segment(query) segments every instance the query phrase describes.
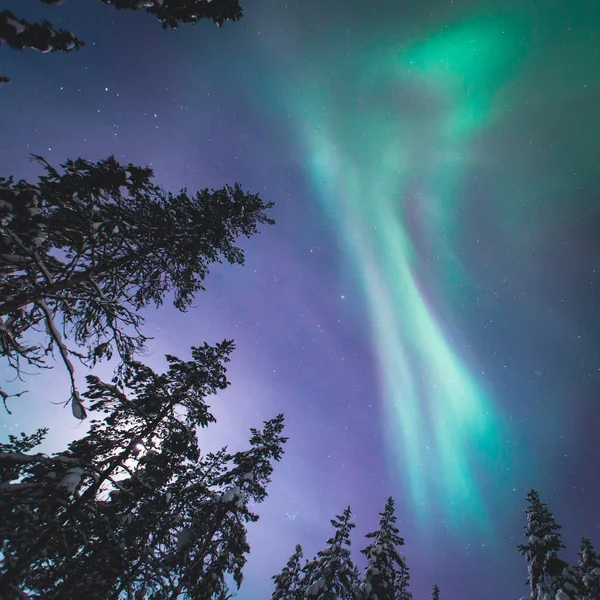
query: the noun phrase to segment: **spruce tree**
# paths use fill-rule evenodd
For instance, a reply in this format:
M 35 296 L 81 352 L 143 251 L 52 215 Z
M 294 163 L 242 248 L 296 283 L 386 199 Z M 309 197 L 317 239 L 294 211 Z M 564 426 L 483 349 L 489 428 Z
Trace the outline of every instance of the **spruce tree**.
M 600 598 L 600 556 L 596 552 L 590 540 L 584 537 L 581 540 L 581 546 L 579 554 L 579 562 L 577 568 L 579 582 L 578 591 L 582 600 L 594 600 Z
M 0 556 L 0 597 L 10 600 L 26 590 L 49 600 L 142 597 L 147 592 L 151 598 L 190 598 L 208 600 L 227 593 L 226 577 L 231 574 L 239 587 L 248 550 L 245 523 L 258 520 L 248 504 L 263 502 L 274 463 L 283 453 L 283 416 L 265 422 L 263 430 L 251 429 L 250 450 L 231 454 L 225 449 L 201 457 L 195 431 L 215 421 L 204 399 L 227 386 L 225 365 L 234 346 L 230 341 L 212 346 L 193 348 L 191 362 L 168 356 L 169 370 L 161 375 L 138 363 L 132 363 L 109 384 L 90 375 L 85 397 L 93 402 L 91 409 L 105 418 L 92 421 L 87 435 L 69 445 L 68 451 L 49 457 L 42 454 L 26 454 L 44 433 L 10 441 L 1 447 L 0 462 Z
M 545 593 L 555 595 L 561 587 L 563 570 L 567 565 L 563 560 L 558 557 L 558 553 L 563 546 L 559 532 L 561 528 L 555 521 L 546 504 L 541 501 L 537 491 L 531 490 L 526 497 L 529 505 L 526 509 L 527 523 L 524 531 L 529 543 L 518 546 L 520 553 L 526 557 L 528 565 L 528 577 L 527 582 L 530 586 L 531 596 L 534 600 L 543 597 Z
M 234 244 L 239 236 L 254 236 L 260 224 L 273 223 L 266 213 L 273 203 L 263 203 L 259 196 L 243 192 L 238 184 L 211 191 L 206 189 L 190 195 L 185 188 L 177 193 L 165 192 L 154 182 L 151 168 L 122 165 L 112 157 L 95 163 L 82 159 L 68 160 L 58 172 L 41 157 L 35 156 L 45 171 L 36 184 L 0 177 L 0 354 L 19 375 L 22 367 L 47 367 L 47 353 L 57 352 L 69 372 L 71 383 L 71 400 L 74 416 L 84 419 L 85 411 L 75 380 L 73 360 L 77 359 L 90 366 L 116 352 L 124 360 L 129 360 L 143 348 L 146 337 L 139 331 L 143 320 L 138 311 L 151 304 L 160 306 L 168 294 L 177 309 L 185 311 L 200 290 L 212 264 L 224 261 L 234 264 L 244 264 L 244 252 Z M 46 342 L 31 341 L 30 334 L 40 329 L 45 330 Z M 0 390 L 6 406 L 8 394 Z M 68 337 L 74 342 L 74 347 L 67 344 Z
M 275 589 L 272 595 L 272 600 L 302 600 L 302 591 L 301 587 L 302 573 L 301 560 L 303 556 L 303 551 L 301 545 L 296 545 L 295 550 L 285 566 L 279 574 L 272 576 L 275 585 Z
M 439 584 L 434 584 L 434 586 L 432 592 L 432 600 L 440 600 L 440 589 L 438 585 Z
M 364 600 L 398 600 L 400 591 L 396 586 L 400 583 L 397 577 L 403 566 L 404 562 L 399 553 L 399 547 L 404 545 L 404 539 L 399 535 L 399 531 L 395 524 L 396 520 L 393 497 L 389 497 L 382 513 L 380 512 L 379 529 L 365 536 L 373 541 L 360 552 L 365 555 L 368 562 L 364 575 L 363 582 L 360 587 Z M 405 587 L 409 583 L 407 579 Z
M 349 506 L 341 515 L 337 515 L 331 522 L 335 530 L 334 536 L 327 540 L 328 547 L 318 552 L 316 558 L 306 564 L 303 570 L 304 597 L 311 600 L 355 600 L 357 593 L 356 583 L 357 570 L 351 558 L 350 549 L 351 544 L 350 533 L 355 526 L 351 521 L 351 510 Z

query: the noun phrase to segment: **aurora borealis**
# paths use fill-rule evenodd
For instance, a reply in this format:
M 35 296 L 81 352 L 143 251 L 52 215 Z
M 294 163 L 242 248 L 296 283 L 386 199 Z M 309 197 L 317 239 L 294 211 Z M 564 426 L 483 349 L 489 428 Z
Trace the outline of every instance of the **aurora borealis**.
M 117 12 L 90 0 L 53 9 L 10 0 L 7 7 L 39 18 L 45 16 L 91 40 L 83 50 L 69 56 L 0 52 L 0 69 L 14 80 L 0 90 L 0 150 L 4 174 L 30 177 L 36 172 L 26 153 L 37 152 L 55 163 L 80 154 L 93 160 L 112 153 L 129 161 L 152 165 L 165 188 L 218 186 L 235 181 L 276 203 L 276 226 L 248 242 L 245 268 L 216 268 L 191 312 L 184 316 L 168 308 L 147 313 L 153 362 L 166 353 L 185 355 L 192 344 L 232 337 L 238 342 L 231 369 L 232 388 L 215 409 L 220 422 L 205 444 L 241 444 L 249 428 L 279 411 L 286 413 L 290 442 L 250 538 L 252 550 L 239 600 L 268 598 L 271 575 L 279 571 L 299 541 L 311 557 L 329 536 L 329 519 L 350 503 L 356 518 L 355 551 L 390 493 L 396 498 L 415 600 L 426 597 L 436 580 L 446 598 L 517 598 L 525 594 L 526 568 L 515 547 L 521 540 L 525 493 L 535 486 L 561 523 L 571 559 L 583 534 L 600 546 L 599 388 L 600 384 L 600 4 L 592 1 L 550 0 L 542 4 L 462 0 L 360 3 L 247 1 L 243 20 L 218 29 L 204 24 L 165 33 L 148 17 Z M 50 424 L 52 445 L 79 433 L 51 401 L 64 379 L 58 369 L 29 381 L 35 411 L 19 408 L 0 419 L 4 432 Z

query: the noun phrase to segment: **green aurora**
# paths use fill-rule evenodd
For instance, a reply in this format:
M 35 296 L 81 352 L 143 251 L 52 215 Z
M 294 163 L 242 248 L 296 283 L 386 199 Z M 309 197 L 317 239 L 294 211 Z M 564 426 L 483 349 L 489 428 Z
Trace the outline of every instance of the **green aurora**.
M 348 265 L 357 273 L 368 306 L 374 351 L 379 365 L 385 431 L 392 469 L 404 477 L 415 512 L 424 524 L 432 506 L 444 507 L 446 521 L 457 527 L 465 522 L 488 531 L 493 521 L 480 483 L 492 477 L 498 494 L 507 493 L 507 482 L 516 465 L 510 451 L 511 427 L 479 366 L 458 326 L 453 305 L 473 280 L 463 250 L 467 190 L 482 168 L 495 170 L 488 162 L 486 147 L 506 129 L 517 131 L 519 121 L 541 110 L 546 116 L 568 103 L 573 90 L 559 82 L 552 84 L 553 96 L 541 97 L 539 90 L 549 86 L 552 68 L 561 76 L 553 60 L 563 46 L 585 57 L 569 75 L 571 86 L 578 86 L 594 74 L 596 42 L 590 35 L 590 12 L 599 12 L 591 4 L 568 18 L 557 9 L 541 16 L 532 9 L 475 12 L 452 19 L 429 20 L 420 35 L 394 36 L 366 43 L 350 57 L 351 68 L 327 68 L 327 61 L 307 68 L 302 87 L 286 97 L 310 168 L 313 190 L 339 233 Z M 543 194 L 571 184 L 566 176 L 533 190 L 531 173 L 521 167 L 517 153 L 504 161 L 513 168 L 501 194 L 486 199 L 489 216 L 516 251 L 527 228 L 543 225 L 545 219 L 513 193 L 518 188 L 534 206 Z M 549 151 L 545 158 L 556 161 L 558 155 Z

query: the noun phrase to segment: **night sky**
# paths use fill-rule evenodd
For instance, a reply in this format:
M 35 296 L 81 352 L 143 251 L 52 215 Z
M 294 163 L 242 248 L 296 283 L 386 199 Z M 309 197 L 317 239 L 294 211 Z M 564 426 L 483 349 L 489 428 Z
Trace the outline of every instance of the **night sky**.
M 92 0 L 47 7 L 36 0 L 4 0 L 3 6 L 30 20 L 46 17 L 88 42 L 78 53 L 45 55 L 1 48 L 0 70 L 13 81 L 0 89 L 0 174 L 35 179 L 40 169 L 27 158 L 33 151 L 55 164 L 78 155 L 95 161 L 112 153 L 121 161 L 153 165 L 157 181 L 168 189 L 218 187 L 235 182 L 275 203 L 275 224 L 245 243 L 245 267 L 217 266 L 187 315 L 168 307 L 146 311 L 151 367 L 163 368 L 165 352 L 188 358 L 190 346 L 234 337 L 238 345 L 229 371 L 232 387 L 213 402 L 219 424 L 200 433 L 201 448 L 245 448 L 249 428 L 284 411 L 289 441 L 255 525 L 249 528 L 252 549 L 238 600 L 269 599 L 272 581 L 300 542 L 310 559 L 331 534 L 330 519 L 351 504 L 357 526 L 353 540 L 356 555 L 389 495 L 394 496 L 415 598 L 427 598 L 436 581 L 445 600 L 505 600 L 525 595 L 526 565 L 515 546 L 523 541 L 525 494 L 536 487 L 562 526 L 567 558 L 574 560 L 582 534 L 600 546 L 600 4 L 595 0 L 421 0 L 306 0 L 245 0 L 243 20 L 218 28 L 208 21 L 167 32 L 149 14 L 121 12 Z M 45 451 L 59 450 L 86 429 L 56 403 L 68 394 L 67 374 L 59 367 L 27 380 L 28 396 L 12 402 L 13 416 L 1 414 L 2 434 L 51 426 Z M 110 376 L 105 364 L 97 373 Z

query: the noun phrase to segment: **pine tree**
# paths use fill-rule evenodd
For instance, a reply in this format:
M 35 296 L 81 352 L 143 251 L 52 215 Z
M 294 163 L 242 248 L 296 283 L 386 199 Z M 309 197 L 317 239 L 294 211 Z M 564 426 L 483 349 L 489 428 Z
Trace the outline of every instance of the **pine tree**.
M 364 580 L 361 585 L 362 597 L 366 600 L 397 600 L 402 597 L 397 586 L 402 583 L 398 580 L 398 576 L 405 565 L 397 549 L 404 544 L 404 539 L 399 535 L 399 531 L 395 524 L 397 520 L 394 511 L 394 499 L 389 496 L 382 514 L 380 512 L 379 529 L 366 535 L 367 539 L 374 540 L 360 552 L 366 556 L 368 562 L 364 575 Z M 405 579 L 403 587 L 403 593 L 408 592 L 408 572 L 405 568 L 404 573 Z
M 561 577 L 567 564 L 558 557 L 558 553 L 563 546 L 559 532 L 561 527 L 555 521 L 546 504 L 541 501 L 537 491 L 531 490 L 526 497 L 530 505 L 526 508 L 527 522 L 525 529 L 525 535 L 528 539 L 528 543 L 518 546 L 520 553 L 526 557 L 528 564 L 528 577 L 527 582 L 530 586 L 531 596 L 534 600 L 542 597 L 547 593 L 554 597 L 561 587 Z
M 46 20 L 32 23 L 16 16 L 9 10 L 2 10 L 0 14 L 0 46 L 5 44 L 14 49 L 19 50 L 26 48 L 31 48 L 44 53 L 55 52 L 66 52 L 77 50 L 85 44 L 71 32 L 56 29 Z M 11 80 L 3 75 L 1 82 L 6 83 Z
M 206 600 L 227 593 L 226 576 L 231 575 L 239 586 L 249 547 L 244 524 L 259 519 L 248 507 L 264 500 L 274 461 L 281 459 L 284 444 L 282 415 L 265 423 L 262 430 L 251 429 L 250 450 L 230 454 L 224 449 L 201 458 L 195 431 L 215 421 L 204 399 L 227 386 L 225 365 L 234 346 L 230 341 L 193 349 L 191 362 L 168 356 L 169 370 L 161 376 L 139 363 L 133 363 L 109 385 L 90 375 L 85 397 L 94 403 L 90 409 L 106 416 L 101 420 L 93 420 L 87 435 L 69 445 L 68 451 L 50 457 L 40 454 L 25 454 L 44 432 L 2 445 L 0 457 L 0 557 L 0 597 L 10 600 L 24 588 L 50 600 L 140 597 L 145 589 L 152 598 L 192 598 Z
M 272 600 L 302 600 L 302 591 L 300 585 L 302 579 L 301 572 L 301 560 L 303 556 L 303 551 L 301 545 L 296 545 L 295 550 L 286 565 L 278 575 L 271 576 L 275 584 L 275 589 L 272 595 Z
M 432 591 L 432 600 L 440 600 L 440 589 L 438 585 L 439 584 L 435 584 Z
M 304 597 L 311 600 L 354 600 L 357 594 L 356 585 L 357 570 L 351 558 L 350 551 L 351 542 L 350 533 L 355 526 L 351 521 L 351 510 L 349 506 L 342 515 L 338 515 L 331 522 L 335 530 L 334 536 L 327 540 L 328 547 L 318 552 L 316 558 L 306 564 L 303 570 Z
M 211 264 L 225 260 L 232 264 L 244 264 L 244 252 L 234 244 L 237 237 L 255 235 L 260 224 L 273 223 L 266 213 L 273 203 L 263 203 L 259 196 L 245 193 L 238 184 L 211 191 L 206 189 L 191 195 L 184 189 L 176 194 L 164 192 L 153 180 L 152 169 L 121 164 L 112 157 L 94 163 L 81 159 L 66 161 L 60 173 L 42 158 L 35 156 L 46 172 L 35 184 L 0 177 L 0 353 L 19 374 L 22 365 L 47 368 L 46 354 L 56 351 L 67 368 L 71 381 L 71 401 L 75 417 L 85 418 L 85 410 L 76 385 L 72 359 L 76 358 L 88 366 L 111 356 L 115 350 L 126 361 L 143 348 L 146 337 L 139 331 L 143 320 L 137 312 L 150 304 L 160 306 L 167 294 L 172 294 L 175 308 L 185 311 L 202 285 Z M 24 336 L 41 327 L 46 331 L 46 343 L 25 341 Z M 76 348 L 68 347 L 65 338 L 73 338 Z M 6 406 L 8 394 L 0 390 Z
M 578 591 L 582 600 L 592 600 L 600 598 L 600 556 L 596 552 L 590 540 L 584 537 L 581 540 L 581 548 L 579 554 L 579 562 L 577 569 L 579 582 Z

